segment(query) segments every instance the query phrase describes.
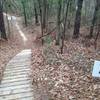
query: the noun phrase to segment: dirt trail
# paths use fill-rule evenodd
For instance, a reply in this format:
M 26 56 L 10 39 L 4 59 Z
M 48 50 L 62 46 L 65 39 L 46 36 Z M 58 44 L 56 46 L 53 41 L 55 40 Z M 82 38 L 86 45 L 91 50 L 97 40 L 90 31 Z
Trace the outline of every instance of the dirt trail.
M 4 15 L 8 17 L 9 22 L 12 23 L 12 27 L 9 28 L 14 31 L 13 32 L 12 34 L 14 39 L 16 39 L 18 36 L 18 40 L 16 40 L 20 43 L 20 47 L 23 49 L 31 49 L 36 47 L 40 47 L 41 45 L 41 39 L 37 39 L 40 35 L 41 31 L 40 26 L 36 26 L 35 24 L 31 25 L 28 25 L 26 28 L 23 23 L 23 18 L 22 17 L 18 17 L 13 15 L 6 14 L 8 15 L 5 14 Z
M 12 15 L 7 15 L 6 17 L 6 14 L 4 14 L 4 16 L 5 20 L 6 20 L 8 20 L 5 18 L 9 17 L 8 18 L 10 25 L 10 33 L 11 31 L 10 36 L 8 40 L 9 41 L 1 41 L 0 39 L 0 80 L 1 80 L 3 73 L 5 69 L 5 67 L 9 60 L 11 60 L 12 56 L 13 57 L 19 52 L 24 49 L 31 49 L 33 45 L 33 42 L 35 38 L 33 33 L 34 33 L 33 27 L 32 29 L 31 27 L 29 31 L 29 27 L 25 28 L 27 27 L 23 27 L 22 20 L 22 18 L 21 17 L 17 17 Z M 7 25 L 7 21 L 6 22 Z

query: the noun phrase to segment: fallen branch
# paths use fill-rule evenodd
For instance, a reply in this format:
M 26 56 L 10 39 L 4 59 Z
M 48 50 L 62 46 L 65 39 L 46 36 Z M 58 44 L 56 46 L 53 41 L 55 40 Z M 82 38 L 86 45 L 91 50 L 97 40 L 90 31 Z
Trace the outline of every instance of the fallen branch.
M 51 34 L 52 32 L 56 30 L 57 27 L 54 27 L 51 31 L 44 35 L 38 38 L 39 39 L 40 39 L 46 36 Z M 60 22 L 60 25 L 62 23 L 64 19 L 63 18 Z
M 38 38 L 39 39 L 40 39 L 46 36 L 51 34 L 52 32 L 56 30 L 56 27 L 51 30 L 51 31 L 44 35 Z

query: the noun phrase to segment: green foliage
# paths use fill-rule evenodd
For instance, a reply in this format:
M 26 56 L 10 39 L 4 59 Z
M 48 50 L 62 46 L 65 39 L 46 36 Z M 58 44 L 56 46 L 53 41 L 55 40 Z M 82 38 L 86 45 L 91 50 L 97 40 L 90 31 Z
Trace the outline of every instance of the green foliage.
M 45 43 L 49 44 L 53 41 L 52 40 L 51 36 L 46 36 L 44 39 Z

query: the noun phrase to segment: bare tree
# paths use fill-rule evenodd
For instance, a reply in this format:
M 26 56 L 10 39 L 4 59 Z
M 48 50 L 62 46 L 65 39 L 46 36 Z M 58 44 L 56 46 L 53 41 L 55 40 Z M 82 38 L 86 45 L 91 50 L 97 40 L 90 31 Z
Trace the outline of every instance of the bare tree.
M 1 38 L 6 39 L 7 39 L 5 28 L 3 15 L 3 2 L 4 1 L 0 0 L 0 28 Z
M 35 24 L 38 24 L 39 23 L 38 14 L 37 5 L 35 1 L 34 2 L 34 7 L 35 19 Z
M 68 12 L 70 0 L 66 0 L 66 8 L 65 19 L 63 25 L 64 23 L 64 28 L 62 34 L 62 42 L 61 49 L 61 53 L 63 53 L 64 42 L 65 38 L 66 26 L 67 19 L 68 15 Z
M 43 30 L 47 29 L 46 28 L 46 19 L 47 15 L 46 17 L 47 7 L 47 0 L 43 0 Z
M 23 10 L 24 16 L 25 25 L 27 26 L 27 17 L 26 12 L 25 3 L 26 2 L 22 1 Z
M 81 18 L 81 14 L 82 8 L 83 0 L 78 0 L 76 10 L 77 8 L 75 21 L 74 27 L 74 31 L 73 36 L 74 38 L 78 38 L 80 33 L 80 26 Z
M 38 0 L 39 10 L 40 18 L 41 28 L 41 32 L 42 36 L 43 37 L 43 20 L 42 22 L 43 17 L 42 12 L 43 14 L 42 9 L 42 1 L 40 0 Z M 43 38 L 40 39 L 42 39 L 42 46 L 44 41 Z
M 93 32 L 95 23 L 97 19 L 97 14 L 100 7 L 100 0 L 96 0 L 96 3 L 94 12 L 92 22 L 90 29 L 90 33 L 89 37 L 92 38 L 93 36 Z
M 58 7 L 57 11 L 58 9 L 57 18 L 57 30 L 56 41 L 56 45 L 59 45 L 61 36 L 60 24 L 61 18 L 61 12 L 62 4 L 62 0 L 58 0 Z

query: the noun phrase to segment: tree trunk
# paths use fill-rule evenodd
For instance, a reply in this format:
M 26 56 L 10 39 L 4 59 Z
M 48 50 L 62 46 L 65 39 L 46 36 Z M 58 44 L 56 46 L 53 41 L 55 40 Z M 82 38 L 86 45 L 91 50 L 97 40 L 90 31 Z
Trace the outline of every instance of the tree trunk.
M 61 12 L 62 4 L 62 0 L 59 0 L 58 3 L 58 7 L 57 20 L 57 30 L 56 41 L 56 45 L 59 45 L 61 36 L 60 26 L 61 16 Z
M 27 27 L 27 18 L 25 6 L 25 2 L 23 1 L 22 2 L 23 8 L 24 18 L 25 24 Z
M 47 29 L 46 28 L 46 19 L 47 15 L 46 17 L 47 7 L 47 0 L 43 0 L 43 30 Z
M 66 26 L 67 19 L 68 15 L 68 12 L 70 0 L 67 0 L 66 3 L 67 3 L 66 6 L 67 4 L 66 9 L 65 17 L 64 24 L 64 28 L 62 34 L 62 40 L 61 51 L 61 55 L 63 52 L 64 42 L 65 38 Z
M 4 1 L 0 0 L 0 28 L 1 38 L 8 40 L 7 39 L 5 28 L 3 15 L 3 2 Z
M 96 0 L 95 10 L 94 13 L 92 21 L 92 24 L 90 28 L 90 33 L 89 37 L 92 38 L 93 36 L 94 26 L 97 19 L 97 15 L 99 8 L 100 4 L 100 0 Z
M 35 16 L 35 24 L 37 25 L 39 22 L 38 18 L 38 14 L 35 2 L 34 4 L 34 8 Z
M 41 28 L 41 33 L 43 38 L 43 21 L 42 22 L 43 17 L 42 12 L 43 14 L 42 9 L 41 3 L 42 4 L 41 0 L 38 0 L 39 10 L 40 14 L 40 18 Z M 42 46 L 44 42 L 44 41 L 42 37 Z
M 98 24 L 98 28 L 97 33 L 94 44 L 96 50 L 97 46 L 97 39 L 99 38 L 100 30 L 100 24 Z
M 74 31 L 73 36 L 74 38 L 78 38 L 80 33 L 80 27 L 81 17 L 81 13 L 83 2 L 83 0 L 78 0 L 77 5 L 76 18 L 75 18 Z

